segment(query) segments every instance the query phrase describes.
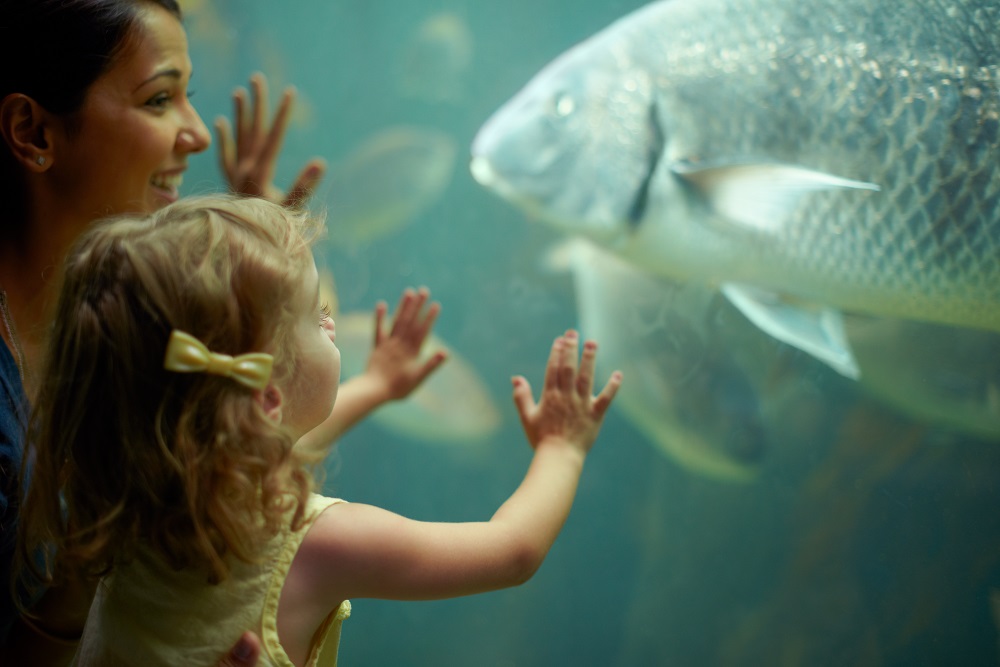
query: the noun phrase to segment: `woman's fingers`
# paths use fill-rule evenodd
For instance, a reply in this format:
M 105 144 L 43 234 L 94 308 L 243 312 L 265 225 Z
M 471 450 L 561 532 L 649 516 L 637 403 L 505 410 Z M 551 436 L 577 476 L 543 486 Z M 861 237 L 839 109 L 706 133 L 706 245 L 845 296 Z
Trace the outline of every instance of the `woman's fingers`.
M 310 199 L 315 189 L 326 173 L 327 167 L 325 160 L 317 158 L 310 161 L 302 170 L 286 196 L 283 205 L 291 207 L 297 207 L 302 205 Z
M 259 72 L 252 75 L 250 81 L 252 100 L 250 121 L 248 125 L 249 138 L 254 143 L 247 149 L 256 151 L 256 141 L 261 135 L 262 129 L 266 124 L 267 111 L 269 94 L 266 78 Z
M 284 92 L 276 114 L 260 149 L 259 159 L 261 163 L 273 166 L 282 147 L 291 111 L 295 97 L 295 92 L 294 88 L 288 88 Z M 266 115 L 266 107 L 259 112 Z M 263 131 L 263 125 L 258 131 Z
M 226 177 L 231 179 L 233 173 L 236 167 L 236 154 L 232 127 L 227 117 L 219 116 L 215 122 L 215 126 L 221 167 Z

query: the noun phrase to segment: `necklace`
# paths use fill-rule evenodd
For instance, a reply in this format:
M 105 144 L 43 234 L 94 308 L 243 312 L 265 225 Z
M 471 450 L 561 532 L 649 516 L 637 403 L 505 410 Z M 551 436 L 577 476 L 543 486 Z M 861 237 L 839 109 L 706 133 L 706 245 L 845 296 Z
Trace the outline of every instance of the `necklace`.
M 23 386 L 26 386 L 26 374 L 27 368 L 24 354 L 11 317 L 9 311 L 6 292 L 0 288 L 0 316 L 8 338 L 11 342 L 13 346 L 20 378 Z

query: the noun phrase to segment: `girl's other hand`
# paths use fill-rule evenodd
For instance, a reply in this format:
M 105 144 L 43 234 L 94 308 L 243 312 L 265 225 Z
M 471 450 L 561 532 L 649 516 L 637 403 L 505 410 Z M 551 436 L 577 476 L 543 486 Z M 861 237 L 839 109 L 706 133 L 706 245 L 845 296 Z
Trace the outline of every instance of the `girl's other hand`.
M 595 441 L 607 410 L 620 386 L 622 375 L 618 370 L 612 373 L 608 382 L 596 397 L 592 395 L 594 378 L 597 344 L 589 340 L 585 342 L 578 369 L 578 333 L 570 329 L 566 334 L 555 339 L 549 357 L 540 399 L 536 405 L 529 382 L 523 376 L 515 376 L 512 380 L 514 388 L 513 396 L 525 433 L 532 448 L 536 449 L 546 439 L 566 441 L 587 454 Z
M 421 350 L 440 312 L 440 304 L 435 302 L 428 305 L 430 294 L 428 289 L 423 287 L 418 290 L 405 289 L 395 311 L 391 328 L 387 332 L 384 325 L 388 306 L 382 301 L 376 307 L 375 318 L 374 344 L 366 368 L 366 374 L 383 384 L 386 400 L 398 400 L 406 397 L 446 360 L 446 353 L 439 350 L 424 360 Z

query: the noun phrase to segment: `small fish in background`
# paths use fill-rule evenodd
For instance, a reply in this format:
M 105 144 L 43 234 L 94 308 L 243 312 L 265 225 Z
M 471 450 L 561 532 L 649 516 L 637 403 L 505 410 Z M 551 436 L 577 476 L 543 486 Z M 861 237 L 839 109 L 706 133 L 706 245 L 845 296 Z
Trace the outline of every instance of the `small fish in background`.
M 1000 4 L 993 0 L 914 0 L 905 6 L 878 0 L 663 0 L 647 4 L 557 57 L 485 123 L 472 143 L 472 174 L 481 184 L 562 231 L 586 236 L 645 270 L 670 278 L 716 286 L 761 330 L 818 358 L 846 376 L 856 378 L 860 368 L 847 342 L 842 312 L 853 312 L 1000 331 L 1000 30 Z
M 397 126 L 387 128 L 368 138 L 349 155 L 331 168 L 329 178 L 329 209 L 330 243 L 351 247 L 364 245 L 397 232 L 411 222 L 440 198 L 452 180 L 457 152 L 456 142 L 447 134 L 435 129 L 423 127 Z
M 401 96 L 434 103 L 458 103 L 464 98 L 474 54 L 474 44 L 472 34 L 466 22 L 455 13 L 444 12 L 430 16 L 421 23 L 402 48 L 397 68 L 397 89 Z
M 501 427 L 501 414 L 488 388 L 471 363 L 432 333 L 421 352 L 426 358 L 441 348 L 447 351 L 449 359 L 406 399 L 382 406 L 372 414 L 372 419 L 382 427 L 403 436 L 436 445 L 481 445 Z M 320 297 L 333 314 L 336 324 L 336 342 L 342 353 L 342 380 L 362 373 L 371 350 L 374 328 L 373 312 L 340 313 L 333 273 L 325 269 L 320 271 Z
M 713 291 L 699 286 L 683 286 L 639 271 L 610 253 L 579 237 L 559 245 L 546 259 L 550 267 L 568 269 L 573 276 L 581 334 L 599 342 L 598 374 L 619 368 L 630 380 L 623 385 L 614 405 L 661 450 L 686 469 L 703 476 L 729 482 L 753 481 L 766 451 L 765 435 L 755 388 L 723 347 L 712 344 L 712 334 L 705 329 Z

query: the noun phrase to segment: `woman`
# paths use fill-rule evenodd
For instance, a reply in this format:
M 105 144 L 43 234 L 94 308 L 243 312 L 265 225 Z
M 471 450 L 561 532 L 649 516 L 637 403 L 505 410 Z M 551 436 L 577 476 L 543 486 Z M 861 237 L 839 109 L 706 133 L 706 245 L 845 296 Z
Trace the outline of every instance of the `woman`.
M 27 404 L 36 389 L 33 380 L 60 281 L 56 271 L 72 242 L 96 218 L 111 214 L 149 212 L 176 200 L 190 156 L 208 149 L 212 137 L 188 98 L 192 66 L 176 0 L 3 0 L 0 7 L 0 135 L 0 315 L 0 474 L 0 576 L 8 581 L 17 513 L 16 477 L 20 464 Z M 217 125 L 223 169 L 233 191 L 293 203 L 307 198 L 325 170 L 322 160 L 312 160 L 300 173 L 286 198 L 270 183 L 294 96 L 286 91 L 271 124 L 266 118 L 267 92 L 262 76 L 252 78 L 252 103 L 244 90 L 235 94 L 236 115 L 234 132 L 224 120 Z M 16 618 L 21 626 L 10 637 L 29 644 L 33 664 L 42 664 L 44 650 L 52 651 L 52 665 L 68 660 L 85 621 L 92 590 L 50 590 L 36 603 L 37 623 L 19 619 L 7 585 L 0 591 L 0 650 Z M 411 370 L 414 387 L 444 359 L 440 356 Z M 376 405 L 363 394 L 352 403 L 356 412 L 344 419 L 349 424 Z M 243 664 L 246 646 L 229 663 Z M 250 637 L 250 658 L 257 651 L 255 638 Z

